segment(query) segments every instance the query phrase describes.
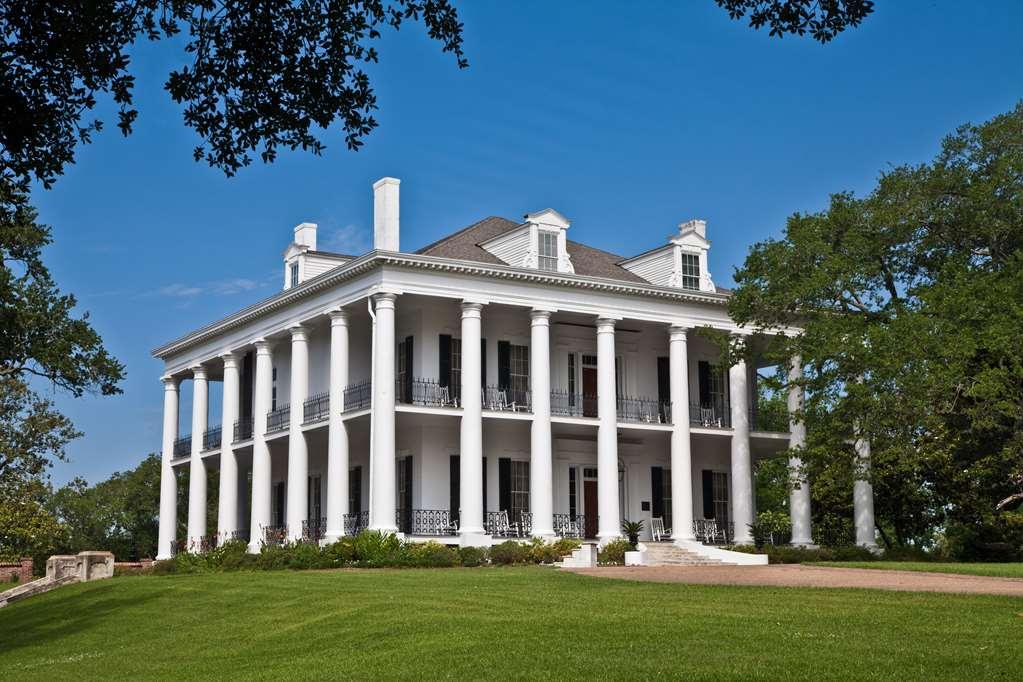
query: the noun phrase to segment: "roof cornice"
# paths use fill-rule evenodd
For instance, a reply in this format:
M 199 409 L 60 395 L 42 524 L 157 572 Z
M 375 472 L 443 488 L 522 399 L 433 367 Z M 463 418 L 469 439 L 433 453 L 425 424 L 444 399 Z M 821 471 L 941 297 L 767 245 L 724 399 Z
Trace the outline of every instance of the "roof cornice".
M 163 358 L 185 350 L 329 288 L 383 266 L 403 267 L 519 281 L 685 302 L 724 306 L 731 296 L 722 293 L 686 291 L 668 287 L 574 274 L 549 272 L 502 265 L 459 260 L 433 256 L 374 250 L 291 288 L 187 334 L 152 350 L 153 357 Z

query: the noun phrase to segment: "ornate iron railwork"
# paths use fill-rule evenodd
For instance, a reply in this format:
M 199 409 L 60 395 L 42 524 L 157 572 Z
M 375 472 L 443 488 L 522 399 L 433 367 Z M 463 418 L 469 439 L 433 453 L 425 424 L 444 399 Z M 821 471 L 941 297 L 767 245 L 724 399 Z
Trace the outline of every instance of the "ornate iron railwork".
M 306 519 L 302 521 L 302 541 L 307 542 L 317 543 L 324 537 L 326 530 L 326 517 Z
M 250 538 L 249 529 L 245 528 L 246 529 L 238 529 L 230 533 L 230 540 L 235 541 L 240 540 L 248 542 Z
M 272 411 L 267 414 L 267 423 L 266 434 L 282 431 L 288 428 L 290 420 L 290 404 L 284 404 L 279 406 L 276 410 Z
M 366 381 L 346 386 L 343 392 L 343 412 L 349 412 L 369 408 L 372 401 L 372 385 L 370 381 Z
M 253 436 L 253 432 L 254 420 L 250 416 L 249 418 L 241 419 L 235 421 L 233 431 L 233 441 L 235 443 L 251 439 Z
M 722 521 L 714 519 L 697 519 L 693 521 L 693 532 L 697 539 L 705 544 L 720 545 L 727 545 L 733 543 L 734 533 L 734 525 L 731 521 L 726 523 Z
M 441 536 L 453 536 L 457 534 L 457 523 L 453 520 L 450 510 L 418 509 L 400 509 L 396 509 L 396 521 L 400 532 L 412 535 Z
M 482 407 L 487 410 L 498 411 L 531 412 L 532 410 L 530 390 L 519 390 L 508 387 L 503 388 L 496 386 L 486 386 L 482 391 L 483 402 Z
M 722 400 L 718 400 L 706 404 L 690 403 L 690 421 L 691 425 L 713 428 L 731 428 L 730 408 L 728 401 Z
M 214 428 L 206 430 L 203 435 L 203 450 L 206 451 L 215 449 L 221 447 L 222 431 L 220 425 Z
M 580 538 L 584 537 L 586 525 L 585 524 L 585 515 L 579 514 L 554 514 L 553 518 L 554 532 L 561 537 Z
M 287 530 L 286 526 L 266 526 L 262 527 L 263 533 L 262 544 L 265 546 L 284 546 L 287 542 Z
M 173 446 L 173 457 L 184 457 L 190 455 L 191 451 L 191 435 L 186 435 L 175 440 Z
M 314 423 L 326 419 L 329 415 L 329 393 L 322 393 L 312 396 L 304 401 L 303 410 L 303 423 L 306 424 Z
M 597 397 L 583 394 L 557 390 L 552 390 L 551 395 L 551 414 L 560 416 L 581 417 L 597 417 Z
M 638 397 L 618 397 L 617 402 L 617 421 L 644 423 L 670 423 L 670 404 L 662 402 L 652 398 Z M 666 414 L 669 419 L 664 419 Z
M 403 381 L 396 379 L 395 395 L 398 403 L 429 407 L 457 407 L 456 401 L 452 399 L 449 387 L 440 385 L 437 380 L 418 378 Z
M 362 511 L 360 512 L 345 514 L 343 520 L 344 531 L 345 535 L 356 535 L 363 530 L 367 529 L 369 525 L 369 511 Z

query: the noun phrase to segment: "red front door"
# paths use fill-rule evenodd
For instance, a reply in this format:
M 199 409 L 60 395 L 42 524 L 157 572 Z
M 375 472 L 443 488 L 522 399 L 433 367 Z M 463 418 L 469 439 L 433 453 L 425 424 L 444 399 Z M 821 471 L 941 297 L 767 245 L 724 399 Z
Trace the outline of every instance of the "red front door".
M 584 480 L 584 494 L 585 526 L 584 531 L 585 537 L 590 538 L 596 537 L 597 531 L 597 523 L 598 519 L 597 514 L 598 507 L 597 496 L 597 480 Z
M 582 367 L 582 374 L 583 402 L 583 416 L 588 417 L 598 417 L 597 397 L 597 369 L 592 367 Z

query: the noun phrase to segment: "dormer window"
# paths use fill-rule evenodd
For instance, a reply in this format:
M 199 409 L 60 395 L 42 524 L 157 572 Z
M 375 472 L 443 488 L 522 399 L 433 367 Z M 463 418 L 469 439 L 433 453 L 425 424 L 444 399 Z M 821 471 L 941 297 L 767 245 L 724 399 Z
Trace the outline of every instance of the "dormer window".
M 297 260 L 290 264 L 290 287 L 295 287 L 299 282 L 299 264 Z
M 558 234 L 546 231 L 540 231 L 538 234 L 538 269 L 544 271 L 557 272 L 559 259 L 558 244 Z
M 696 291 L 700 290 L 700 259 L 698 254 L 682 253 L 680 267 L 680 282 L 681 288 Z

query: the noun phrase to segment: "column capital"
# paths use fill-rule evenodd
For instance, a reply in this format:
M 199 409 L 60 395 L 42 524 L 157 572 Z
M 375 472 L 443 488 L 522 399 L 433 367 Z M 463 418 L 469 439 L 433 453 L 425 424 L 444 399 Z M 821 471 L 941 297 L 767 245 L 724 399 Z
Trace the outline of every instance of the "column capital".
M 161 377 L 160 381 L 162 382 L 166 391 L 177 391 L 179 386 L 179 380 L 176 376 L 166 375 Z
M 390 292 L 380 292 L 372 295 L 373 300 L 378 308 L 394 308 L 397 294 Z
M 687 333 L 690 327 L 680 324 L 674 323 L 669 326 L 668 330 L 670 341 L 680 341 L 684 343 L 687 341 Z
M 614 333 L 616 322 L 616 320 L 608 317 L 599 317 L 596 321 L 597 334 L 608 333 Z
M 535 326 L 548 324 L 552 313 L 548 310 L 534 308 L 530 312 L 531 323 Z
M 338 309 L 329 312 L 329 316 L 331 321 L 331 326 L 347 326 L 350 320 L 350 315 L 345 309 Z
M 254 343 L 256 350 L 257 355 L 270 355 L 272 347 L 272 343 L 264 338 L 259 338 Z
M 192 366 L 188 369 L 192 374 L 194 380 L 204 380 L 207 378 L 207 374 L 206 370 L 204 366 L 200 364 Z
M 308 329 L 304 326 L 300 324 L 295 324 L 288 327 L 287 330 L 291 335 L 292 341 L 308 341 Z
M 470 301 L 462 301 L 460 305 L 462 316 L 463 318 L 468 317 L 480 317 L 483 306 L 483 304 L 481 303 Z
M 237 368 L 240 357 L 240 353 L 228 350 L 221 353 L 220 357 L 223 361 L 225 369 L 230 368 Z

